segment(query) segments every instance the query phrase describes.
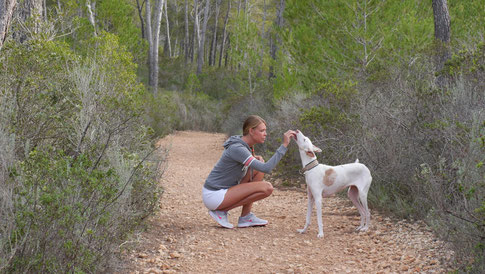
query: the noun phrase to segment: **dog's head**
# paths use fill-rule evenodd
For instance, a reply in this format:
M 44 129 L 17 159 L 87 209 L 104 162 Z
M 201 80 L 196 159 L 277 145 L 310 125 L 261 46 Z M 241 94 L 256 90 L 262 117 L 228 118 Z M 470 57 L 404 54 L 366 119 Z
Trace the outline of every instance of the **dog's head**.
M 314 146 L 308 137 L 304 136 L 302 132 L 298 130 L 296 130 L 297 134 L 295 140 L 298 146 L 300 151 L 304 151 L 307 156 L 311 157 L 315 157 L 315 152 L 322 152 L 322 151 L 319 147 Z

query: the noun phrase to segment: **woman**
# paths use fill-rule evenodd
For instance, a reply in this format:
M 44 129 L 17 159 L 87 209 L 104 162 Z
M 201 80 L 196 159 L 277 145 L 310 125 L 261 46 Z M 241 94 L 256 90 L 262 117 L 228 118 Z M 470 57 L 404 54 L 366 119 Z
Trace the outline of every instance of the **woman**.
M 286 152 L 292 137 L 295 138 L 296 132 L 289 129 L 283 136 L 283 143 L 276 151 L 269 161 L 265 163 L 262 157 L 254 155 L 254 145 L 264 143 L 267 135 L 266 130 L 266 123 L 261 117 L 254 115 L 250 115 L 245 121 L 243 125 L 243 136 L 231 136 L 223 145 L 225 150 L 206 180 L 203 189 L 203 199 L 204 203 L 209 210 L 210 216 L 222 226 L 226 228 L 233 228 L 232 224 L 228 222 L 227 215 L 228 211 L 237 207 L 242 206 L 242 211 L 238 223 L 238 227 L 265 226 L 268 222 L 255 216 L 251 211 L 253 202 L 263 199 L 271 195 L 273 190 L 271 183 L 262 180 L 265 173 L 270 173 Z

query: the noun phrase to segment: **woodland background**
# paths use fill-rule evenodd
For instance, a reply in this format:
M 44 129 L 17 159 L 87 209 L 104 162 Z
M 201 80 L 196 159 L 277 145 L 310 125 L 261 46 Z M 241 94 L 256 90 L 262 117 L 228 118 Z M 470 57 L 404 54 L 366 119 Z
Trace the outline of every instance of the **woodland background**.
M 458 271 L 484 273 L 485 267 L 485 2 L 481 0 L 312 0 L 0 0 L 0 272 L 101 272 L 122 247 L 121 243 L 143 224 L 143 220 L 153 212 L 163 192 L 156 182 L 163 175 L 164 153 L 153 146 L 155 140 L 175 130 L 199 130 L 239 135 L 241 122 L 249 114 L 257 114 L 267 119 L 270 139 L 257 152 L 269 157 L 279 144 L 281 133 L 289 128 L 303 130 L 323 151 L 318 160 L 331 165 L 359 160 L 370 168 L 374 177 L 369 199 L 372 207 L 400 217 L 425 220 L 437 234 L 454 245 Z M 294 146 L 273 175 L 282 178 L 287 185 L 299 184 L 299 157 Z

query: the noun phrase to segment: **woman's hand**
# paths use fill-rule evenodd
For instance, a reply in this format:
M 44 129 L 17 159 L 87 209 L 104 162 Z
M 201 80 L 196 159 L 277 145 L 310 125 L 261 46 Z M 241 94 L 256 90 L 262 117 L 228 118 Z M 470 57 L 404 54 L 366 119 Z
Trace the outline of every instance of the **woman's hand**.
M 296 138 L 296 131 L 290 130 L 288 130 L 288 131 L 284 133 L 283 138 L 283 144 L 286 148 L 288 146 L 291 140 L 291 138 Z
M 263 163 L 265 162 L 265 161 L 262 156 L 258 155 L 254 156 L 257 160 Z

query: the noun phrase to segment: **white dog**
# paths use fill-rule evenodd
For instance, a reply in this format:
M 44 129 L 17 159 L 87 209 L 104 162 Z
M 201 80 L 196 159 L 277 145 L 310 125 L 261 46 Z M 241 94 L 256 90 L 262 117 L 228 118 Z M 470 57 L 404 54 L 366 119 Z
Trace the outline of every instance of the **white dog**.
M 367 203 L 367 196 L 372 180 L 371 174 L 368 168 L 364 165 L 357 162 L 336 166 L 331 166 L 319 164 L 314 152 L 322 152 L 322 150 L 312 144 L 312 142 L 297 129 L 296 141 L 299 148 L 303 168 L 300 172 L 304 174 L 307 186 L 308 202 L 306 221 L 305 225 L 303 229 L 297 229 L 301 234 L 306 232 L 311 221 L 311 214 L 314 202 L 317 210 L 318 232 L 318 238 L 323 237 L 322 210 L 322 197 L 328 197 L 348 187 L 348 196 L 358 210 L 361 216 L 360 225 L 356 230 L 359 231 L 367 231 L 370 224 L 370 213 Z

